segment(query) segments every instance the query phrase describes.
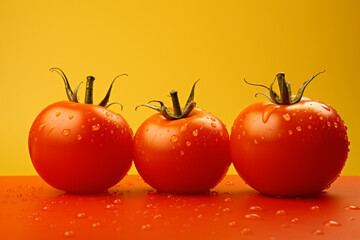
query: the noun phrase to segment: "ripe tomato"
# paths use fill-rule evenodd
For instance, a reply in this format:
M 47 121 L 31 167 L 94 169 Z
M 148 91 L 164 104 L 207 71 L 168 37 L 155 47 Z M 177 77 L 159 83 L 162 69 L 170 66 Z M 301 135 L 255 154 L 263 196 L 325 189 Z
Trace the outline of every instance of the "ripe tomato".
M 58 189 L 74 193 L 96 193 L 101 192 L 114 185 L 122 179 L 130 168 L 132 161 L 132 137 L 133 133 L 125 119 L 118 114 L 104 107 L 108 100 L 110 94 L 111 86 L 100 107 L 92 104 L 92 87 L 93 77 L 88 77 L 88 82 L 86 98 L 87 104 L 78 103 L 76 95 L 77 88 L 73 94 L 65 76 L 60 69 L 54 68 L 53 70 L 61 73 L 64 79 L 68 95 L 70 102 L 63 101 L 52 104 L 44 109 L 37 117 L 31 127 L 29 137 L 28 143 L 31 160 L 38 174 L 50 185 Z
M 174 113 L 165 107 L 161 101 L 155 101 L 160 103 L 161 107 L 149 105 L 143 105 L 154 109 L 161 112 L 152 116 L 143 122 L 136 132 L 134 139 L 134 162 L 137 170 L 146 183 L 161 192 L 185 194 L 205 192 L 217 185 L 225 175 L 230 164 L 229 147 L 229 136 L 225 125 L 217 118 L 210 113 L 201 109 L 195 107 L 195 103 L 193 99 L 195 83 L 187 103 L 183 111 L 181 111 L 178 101 L 176 89 L 171 92 L 174 106 Z
M 344 122 L 335 110 L 327 104 L 308 99 L 300 100 L 306 86 L 316 75 L 305 83 L 300 90 L 297 96 L 293 97 L 290 93 L 289 85 L 285 81 L 284 74 L 280 72 L 277 76 L 280 85 L 281 97 L 277 96 L 272 89 L 272 83 L 269 89 L 273 103 L 266 103 L 262 102 L 253 104 L 242 111 L 236 119 L 232 128 L 230 143 L 231 158 L 236 169 L 245 182 L 258 191 L 265 194 L 277 196 L 292 196 L 314 194 L 318 193 L 327 188 L 339 175 L 344 165 L 348 155 L 348 139 Z

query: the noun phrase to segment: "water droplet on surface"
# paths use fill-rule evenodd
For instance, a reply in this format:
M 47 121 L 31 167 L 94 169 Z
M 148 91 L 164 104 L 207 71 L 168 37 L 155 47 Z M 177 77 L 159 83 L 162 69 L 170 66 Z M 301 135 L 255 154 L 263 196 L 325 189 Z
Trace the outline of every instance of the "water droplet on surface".
M 215 122 L 217 120 L 213 117 L 210 117 L 210 120 Z
M 184 151 L 181 150 L 180 153 L 183 157 L 184 154 Z
M 212 127 L 216 128 L 216 123 L 212 122 L 211 125 Z
M 179 137 L 177 135 L 173 135 L 170 140 L 170 141 L 174 143 L 178 142 Z
M 360 207 L 352 205 L 348 206 L 347 207 L 346 205 L 345 210 L 360 210 Z
M 248 235 L 252 234 L 252 230 L 249 228 L 244 228 L 239 232 L 243 235 Z
M 83 139 L 82 138 L 82 137 L 79 133 L 77 136 L 78 141 L 79 140 Z
M 68 116 L 69 120 L 73 119 L 73 115 L 70 115 Z
M 308 129 L 311 129 L 312 128 L 311 125 L 308 125 Z
M 237 225 L 238 224 L 234 221 L 232 221 L 228 223 L 228 226 L 231 227 L 236 227 Z
M 322 120 L 325 118 L 323 116 L 319 116 L 319 119 Z
M 240 133 L 237 137 L 237 138 L 239 141 L 241 137 Z
M 277 215 L 287 215 L 287 212 L 284 210 L 279 210 L 274 214 Z
M 191 146 L 191 142 L 190 141 L 186 141 L 186 146 L 189 147 Z
M 335 122 L 333 123 L 335 128 L 338 128 L 338 124 Z
M 47 125 L 43 124 L 39 126 L 38 131 L 41 132 L 44 128 L 44 127 Z
M 311 111 L 313 111 L 315 109 L 312 107 L 307 108 Z
M 320 209 L 319 206 L 312 206 L 311 205 L 310 210 L 314 210 L 312 211 L 316 210 L 315 211 Z
M 225 197 L 224 202 L 232 202 L 232 199 L 228 197 L 229 198 L 226 198 Z
M 56 112 L 55 116 L 57 117 L 60 116 L 61 113 L 60 112 Z
M 258 142 L 255 138 L 254 143 L 254 144 L 258 144 Z
M 122 204 L 122 200 L 120 199 L 115 199 L 113 203 L 116 204 Z
M 77 216 L 77 218 L 85 218 L 86 216 L 86 215 L 83 211 L 82 213 L 78 213 Z
M 259 206 L 251 206 L 249 209 L 249 211 L 263 211 L 263 208 Z
M 285 223 L 280 226 L 283 228 L 288 228 L 290 226 L 286 223 Z
M 144 231 L 151 230 L 152 228 L 153 227 L 149 224 L 146 224 L 141 226 L 141 230 Z
M 225 184 L 228 185 L 234 185 L 234 182 L 230 180 L 228 182 L 227 180 Z
M 296 129 L 299 133 L 302 129 L 301 128 L 301 127 L 302 126 L 297 126 Z
M 259 220 L 262 218 L 257 214 L 247 214 L 243 217 L 246 219 L 251 220 Z
M 194 137 L 198 136 L 198 130 L 194 130 L 193 132 L 193 136 L 196 136 Z
M 286 121 L 290 121 L 291 118 L 289 114 L 288 115 L 287 113 L 283 115 L 284 120 Z
M 112 210 L 116 209 L 115 205 L 111 204 L 107 204 L 109 205 L 106 205 L 105 209 Z
M 100 226 L 100 223 L 98 221 L 97 223 L 93 223 L 92 226 L 94 228 L 96 228 Z
M 92 131 L 98 131 L 100 128 L 100 124 L 96 124 L 92 126 Z
M 312 120 L 313 116 L 309 116 L 309 120 Z
M 302 221 L 298 218 L 296 217 L 290 220 L 292 221 L 290 222 L 295 223 L 299 223 Z
M 74 237 L 75 235 L 74 231 L 66 231 L 65 233 L 64 231 L 64 236 L 67 237 Z
M 246 135 L 246 131 L 243 131 L 242 134 L 244 137 Z
M 153 219 L 155 220 L 160 219 L 164 218 L 163 217 L 161 214 L 158 214 L 154 215 Z
M 321 108 L 322 106 L 325 110 L 330 111 L 330 107 L 324 104 L 321 104 Z
M 225 208 L 221 211 L 228 213 L 232 212 L 233 211 L 229 208 Z
M 62 134 L 62 135 L 67 136 L 70 134 L 70 129 L 63 129 Z
M 312 233 L 315 235 L 319 235 L 317 236 L 321 235 L 324 235 L 324 232 L 322 230 L 318 229 L 316 231 L 315 229 Z
M 288 131 L 289 135 L 292 135 L 294 133 L 292 132 L 294 131 L 290 130 Z
M 355 221 L 355 217 L 350 217 L 349 220 L 351 221 Z
M 188 123 L 185 124 L 180 128 L 180 132 L 186 132 L 187 130 Z
M 331 220 L 327 221 L 323 224 L 326 226 L 331 227 L 337 227 L 342 225 L 338 222 Z
M 271 114 L 280 107 L 276 105 L 270 105 L 266 107 L 263 114 L 262 119 L 263 123 L 267 123 L 268 119 L 269 119 Z
M 92 120 L 95 121 L 96 119 L 96 117 L 92 117 Z

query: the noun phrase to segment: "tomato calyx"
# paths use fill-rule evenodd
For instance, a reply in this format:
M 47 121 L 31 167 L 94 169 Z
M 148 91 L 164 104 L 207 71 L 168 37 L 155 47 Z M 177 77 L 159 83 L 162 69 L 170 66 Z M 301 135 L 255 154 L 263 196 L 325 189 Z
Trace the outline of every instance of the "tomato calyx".
M 142 104 L 136 107 L 135 110 L 136 110 L 140 107 L 147 107 L 157 111 L 161 113 L 166 119 L 170 120 L 174 120 L 184 118 L 188 116 L 195 107 L 196 106 L 196 102 L 194 101 L 194 97 L 195 87 L 197 83 L 200 80 L 197 80 L 193 85 L 192 89 L 189 96 L 184 108 L 182 110 L 181 108 L 178 97 L 178 93 L 176 89 L 170 91 L 170 95 L 172 100 L 173 106 L 173 112 L 167 108 L 167 107 L 162 101 L 156 100 L 152 100 L 147 103 L 149 104 Z M 155 102 L 160 104 L 160 106 L 149 105 L 151 104 L 149 103 L 154 103 Z
M 269 90 L 269 95 L 261 92 L 255 94 L 255 97 L 260 94 L 266 97 L 272 102 L 276 104 L 283 105 L 292 105 L 297 103 L 300 101 L 307 86 L 314 78 L 320 74 L 325 72 L 325 70 L 315 74 L 308 80 L 303 83 L 298 90 L 297 94 L 293 97 L 291 91 L 291 86 L 290 82 L 286 81 L 285 78 L 285 74 L 282 72 L 278 73 L 270 85 L 270 87 L 260 84 L 256 84 L 248 82 L 244 79 L 245 82 L 250 85 L 263 87 Z M 280 93 L 280 97 L 273 89 L 273 85 L 275 81 L 276 79 L 278 82 Z
M 79 103 L 79 100 L 77 95 L 80 85 L 84 82 L 80 82 L 76 87 L 74 91 L 72 91 L 71 87 L 67 78 L 64 72 L 59 68 L 54 67 L 56 68 L 50 68 L 50 71 L 58 73 L 62 78 L 64 81 L 66 94 L 69 101 L 77 103 Z M 85 99 L 84 103 L 89 104 L 93 104 L 93 87 L 95 79 L 93 76 L 88 76 L 86 86 Z M 117 76 L 116 76 L 112 82 L 104 98 L 98 105 L 107 108 L 112 105 L 116 104 L 120 105 L 121 109 L 122 111 L 123 109 L 123 105 L 117 102 L 113 102 L 109 104 L 108 103 L 113 85 L 116 79 L 121 76 L 129 76 L 126 74 L 121 74 Z

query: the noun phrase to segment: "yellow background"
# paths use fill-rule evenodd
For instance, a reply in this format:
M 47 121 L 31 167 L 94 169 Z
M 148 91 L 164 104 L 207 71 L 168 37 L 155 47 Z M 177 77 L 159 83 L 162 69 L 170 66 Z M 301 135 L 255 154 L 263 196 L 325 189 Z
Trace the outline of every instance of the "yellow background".
M 88 75 L 95 75 L 95 101 L 101 101 L 112 79 L 119 74 L 127 72 L 130 76 L 119 79 L 114 86 L 111 100 L 123 103 L 125 110 L 121 113 L 135 130 L 153 111 L 145 109 L 134 111 L 134 107 L 153 99 L 163 100 L 170 105 L 168 93 L 173 87 L 179 90 L 180 100 L 184 103 L 194 81 L 199 78 L 195 99 L 199 107 L 209 110 L 224 122 L 230 131 L 232 123 L 241 110 L 251 103 L 265 99 L 254 99 L 254 93 L 261 90 L 244 84 L 243 79 L 268 85 L 278 71 L 283 71 L 295 90 L 304 81 L 311 77 L 313 73 L 326 69 L 326 73 L 315 79 L 307 89 L 305 96 L 328 103 L 338 111 L 347 124 L 351 151 L 342 175 L 360 175 L 360 126 L 359 108 L 360 78 L 360 1 L 315 1 L 311 0 L 287 1 L 145 1 L 9 1 L 2 0 L 0 7 L 0 175 L 22 175 L 35 174 L 28 154 L 27 137 L 32 122 L 40 111 L 49 104 L 66 98 L 62 80 L 57 74 L 48 72 L 49 67 L 60 67 L 65 71 L 73 88 Z M 134 166 L 129 173 L 137 173 Z M 79 96 L 84 97 L 84 86 Z M 232 167 L 229 173 L 236 174 Z

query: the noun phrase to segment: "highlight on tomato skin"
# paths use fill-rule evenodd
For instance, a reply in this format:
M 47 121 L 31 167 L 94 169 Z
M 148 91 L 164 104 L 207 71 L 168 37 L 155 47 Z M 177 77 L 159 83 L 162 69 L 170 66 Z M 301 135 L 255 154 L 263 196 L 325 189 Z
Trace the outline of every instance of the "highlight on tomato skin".
M 270 88 L 257 84 L 251 84 L 267 88 L 271 92 L 269 98 L 272 102 L 259 102 L 251 105 L 244 109 L 235 120 L 231 130 L 230 145 L 230 152 L 232 161 L 238 173 L 245 182 L 261 193 L 273 196 L 295 196 L 316 194 L 330 187 L 331 183 L 335 181 L 341 172 L 348 157 L 349 145 L 346 126 L 336 110 L 324 103 L 301 97 L 306 86 L 302 86 L 297 96 L 291 95 L 290 84 L 285 81 L 284 73 L 279 73 L 276 78 L 279 82 L 280 96 L 273 92 L 271 83 Z M 316 75 L 305 83 L 307 85 Z
M 136 132 L 134 139 L 134 146 L 133 150 L 135 166 L 140 175 L 145 182 L 160 192 L 182 194 L 190 194 L 207 192 L 221 181 L 225 175 L 231 163 L 229 153 L 229 135 L 225 126 L 220 120 L 210 113 L 204 110 L 195 107 L 194 94 L 195 82 L 189 98 L 183 110 L 181 108 L 177 96 L 177 90 L 171 91 L 173 103 L 173 112 L 169 109 L 160 101 L 150 101 L 159 103 L 159 106 L 145 104 L 140 106 L 148 107 L 160 112 L 151 116 L 143 122 Z
M 106 108 L 109 97 L 113 82 L 103 101 L 98 105 L 92 104 L 92 92 L 94 77 L 88 77 L 85 103 L 79 103 L 77 96 L 78 86 L 73 93 L 65 75 L 60 69 L 55 68 L 50 70 L 58 72 L 63 77 L 69 101 L 62 101 L 54 103 L 45 108 L 36 118 L 30 129 L 28 143 L 30 156 L 34 167 L 42 179 L 55 188 L 69 192 L 85 194 L 102 192 L 119 182 L 126 174 L 132 165 L 132 144 L 133 133 L 129 125 L 121 115 Z

